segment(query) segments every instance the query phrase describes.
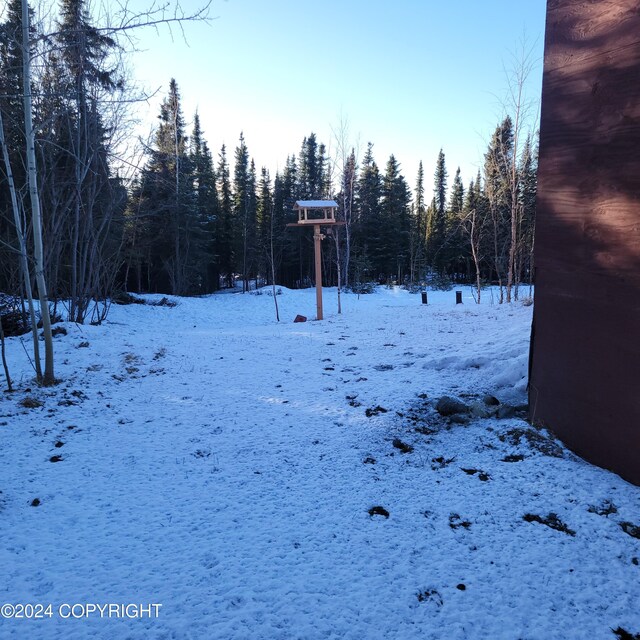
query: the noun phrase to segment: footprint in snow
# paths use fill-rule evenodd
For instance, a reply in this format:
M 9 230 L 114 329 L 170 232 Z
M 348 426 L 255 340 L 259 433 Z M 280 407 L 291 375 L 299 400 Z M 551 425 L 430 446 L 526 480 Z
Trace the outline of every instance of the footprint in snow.
M 417 594 L 417 598 L 418 602 L 423 603 L 429 602 L 434 604 L 439 607 L 443 605 L 443 600 L 439 592 L 435 589 L 427 589 L 422 591 Z

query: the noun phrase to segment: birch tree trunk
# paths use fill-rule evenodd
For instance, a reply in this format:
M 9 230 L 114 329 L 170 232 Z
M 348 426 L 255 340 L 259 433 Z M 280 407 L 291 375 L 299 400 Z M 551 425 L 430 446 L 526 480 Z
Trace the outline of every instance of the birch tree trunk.
M 27 255 L 26 240 L 22 228 L 22 222 L 19 209 L 13 175 L 5 139 L 2 114 L 0 111 L 0 145 L 2 149 L 5 171 L 9 187 L 16 231 L 18 238 L 20 254 L 20 264 L 23 280 L 24 289 L 27 300 L 31 325 L 33 343 L 34 361 L 36 376 L 39 381 L 42 379 L 42 372 L 39 346 L 37 322 L 33 300 L 32 288 Z
M 27 0 L 22 0 L 21 4 L 22 12 L 22 44 L 23 66 L 23 87 L 24 95 L 23 100 L 25 127 L 27 169 L 31 206 L 34 243 L 35 274 L 40 306 L 40 310 L 43 326 L 45 349 L 45 368 L 41 383 L 46 386 L 55 384 L 53 343 L 44 270 L 41 209 L 38 190 L 36 166 L 35 143 L 32 114 L 31 77 L 31 68 L 29 38 L 29 9 Z

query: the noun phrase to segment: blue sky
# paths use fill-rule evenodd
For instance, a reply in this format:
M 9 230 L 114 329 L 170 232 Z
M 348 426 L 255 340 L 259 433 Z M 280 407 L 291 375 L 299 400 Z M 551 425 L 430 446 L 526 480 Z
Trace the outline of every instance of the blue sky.
M 283 165 L 287 155 L 298 152 L 303 137 L 312 131 L 335 152 L 332 130 L 338 129 L 340 121 L 348 121 L 351 142 L 363 154 L 368 141 L 373 142 L 375 159 L 382 168 L 392 152 L 400 162 L 405 176 L 413 187 L 419 160 L 423 160 L 428 181 L 432 175 L 439 149 L 443 147 L 451 179 L 458 165 L 466 184 L 475 174 L 493 129 L 503 114 L 507 85 L 504 71 L 524 37 L 537 62 L 527 87 L 529 98 L 538 100 L 541 83 L 545 4 L 544 0 L 499 0 L 447 2 L 426 0 L 327 0 L 312 2 L 305 0 L 214 0 L 210 14 L 216 18 L 208 25 L 191 23 L 185 26 L 186 41 L 174 30 L 173 39 L 167 31 L 139 33 L 142 50 L 131 59 L 137 79 L 151 90 L 159 88 L 164 96 L 170 77 L 177 78 L 187 122 L 198 109 L 206 137 L 216 156 L 223 141 L 232 153 L 241 130 L 259 169 L 263 164 L 273 173 Z M 138 114 L 148 123 L 155 121 L 161 95 Z M 184 0 L 183 7 L 188 11 L 198 6 L 197 0 Z

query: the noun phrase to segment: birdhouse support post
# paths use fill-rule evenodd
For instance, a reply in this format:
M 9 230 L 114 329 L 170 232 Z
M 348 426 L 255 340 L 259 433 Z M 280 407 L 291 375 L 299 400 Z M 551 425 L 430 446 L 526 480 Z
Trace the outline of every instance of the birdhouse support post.
M 323 320 L 322 288 L 322 276 L 321 243 L 323 236 L 320 230 L 320 225 L 316 224 L 314 227 L 314 240 L 315 262 L 316 295 L 317 309 L 317 320 Z
M 298 223 L 288 223 L 286 227 L 293 227 L 302 228 L 313 225 L 314 233 L 315 271 L 316 286 L 317 320 L 323 320 L 322 287 L 322 254 L 321 243 L 325 236 L 321 231 L 321 226 L 328 227 L 346 224 L 335 219 L 335 211 L 339 205 L 333 200 L 312 200 L 310 201 L 296 201 L 294 208 L 298 215 Z

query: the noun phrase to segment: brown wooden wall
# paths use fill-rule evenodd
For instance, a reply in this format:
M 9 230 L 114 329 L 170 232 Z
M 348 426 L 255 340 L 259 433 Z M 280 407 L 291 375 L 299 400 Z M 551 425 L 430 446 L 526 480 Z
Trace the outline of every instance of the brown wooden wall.
M 581 456 L 640 485 L 640 0 L 548 0 L 544 65 L 536 235 L 535 243 L 536 283 L 530 383 L 530 411 L 533 421 L 551 429 Z

